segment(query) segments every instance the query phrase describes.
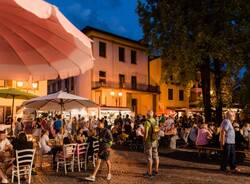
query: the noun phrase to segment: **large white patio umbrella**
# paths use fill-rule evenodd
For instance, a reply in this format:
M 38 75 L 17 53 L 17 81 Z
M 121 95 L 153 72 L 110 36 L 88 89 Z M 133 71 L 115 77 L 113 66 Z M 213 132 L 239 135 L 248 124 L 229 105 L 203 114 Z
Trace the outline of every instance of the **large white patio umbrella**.
M 98 105 L 92 101 L 88 99 L 78 96 L 61 91 L 59 91 L 59 92 L 45 96 L 34 98 L 23 102 L 22 106 L 28 108 L 32 108 L 38 110 L 49 110 L 62 111 L 74 109 L 87 108 L 98 107 Z
M 0 79 L 9 80 L 28 80 L 32 79 L 34 81 L 54 79 L 58 77 L 62 79 L 78 75 L 92 68 L 93 64 L 93 59 L 91 45 L 92 41 L 65 18 L 58 8 L 42 0 L 0 0 Z

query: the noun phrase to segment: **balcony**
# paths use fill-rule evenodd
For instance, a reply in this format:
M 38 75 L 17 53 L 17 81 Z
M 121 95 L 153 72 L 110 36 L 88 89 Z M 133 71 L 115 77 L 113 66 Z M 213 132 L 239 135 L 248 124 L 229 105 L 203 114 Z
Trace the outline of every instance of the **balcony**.
M 117 83 L 109 81 L 105 82 L 94 81 L 93 83 L 92 81 L 92 89 L 97 89 L 102 87 L 107 88 L 122 89 L 131 90 L 147 92 L 158 93 L 160 93 L 160 89 L 159 86 L 155 86 L 144 84 L 139 84 L 133 85 L 130 83 Z

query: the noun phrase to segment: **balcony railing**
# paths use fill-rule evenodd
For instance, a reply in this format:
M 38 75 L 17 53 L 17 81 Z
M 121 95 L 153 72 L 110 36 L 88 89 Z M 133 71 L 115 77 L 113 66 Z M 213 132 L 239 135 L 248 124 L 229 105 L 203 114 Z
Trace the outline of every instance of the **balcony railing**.
M 96 82 L 92 82 L 92 89 L 95 89 L 103 87 L 110 88 L 120 89 L 135 90 L 140 91 L 151 92 L 160 93 L 160 89 L 159 86 L 155 86 L 144 84 L 138 84 L 138 83 L 133 85 L 130 83 L 117 83 L 109 81 L 105 82 L 94 81 Z

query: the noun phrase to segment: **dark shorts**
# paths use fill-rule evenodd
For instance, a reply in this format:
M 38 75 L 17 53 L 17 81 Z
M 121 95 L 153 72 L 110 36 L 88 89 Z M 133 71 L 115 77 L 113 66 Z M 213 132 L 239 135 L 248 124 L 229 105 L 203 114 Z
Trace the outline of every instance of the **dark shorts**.
M 106 161 L 109 160 L 110 155 L 110 151 L 106 150 L 100 150 L 98 154 L 99 159 Z

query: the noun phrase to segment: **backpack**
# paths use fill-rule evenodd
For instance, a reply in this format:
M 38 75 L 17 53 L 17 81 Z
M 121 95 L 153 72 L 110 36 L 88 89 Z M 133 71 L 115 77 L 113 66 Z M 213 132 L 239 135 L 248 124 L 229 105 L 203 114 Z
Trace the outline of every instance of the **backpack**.
M 148 121 L 150 122 L 152 131 L 151 132 L 151 139 L 153 143 L 155 141 L 158 140 L 160 129 L 157 123 L 153 125 L 151 121 L 149 119 Z

